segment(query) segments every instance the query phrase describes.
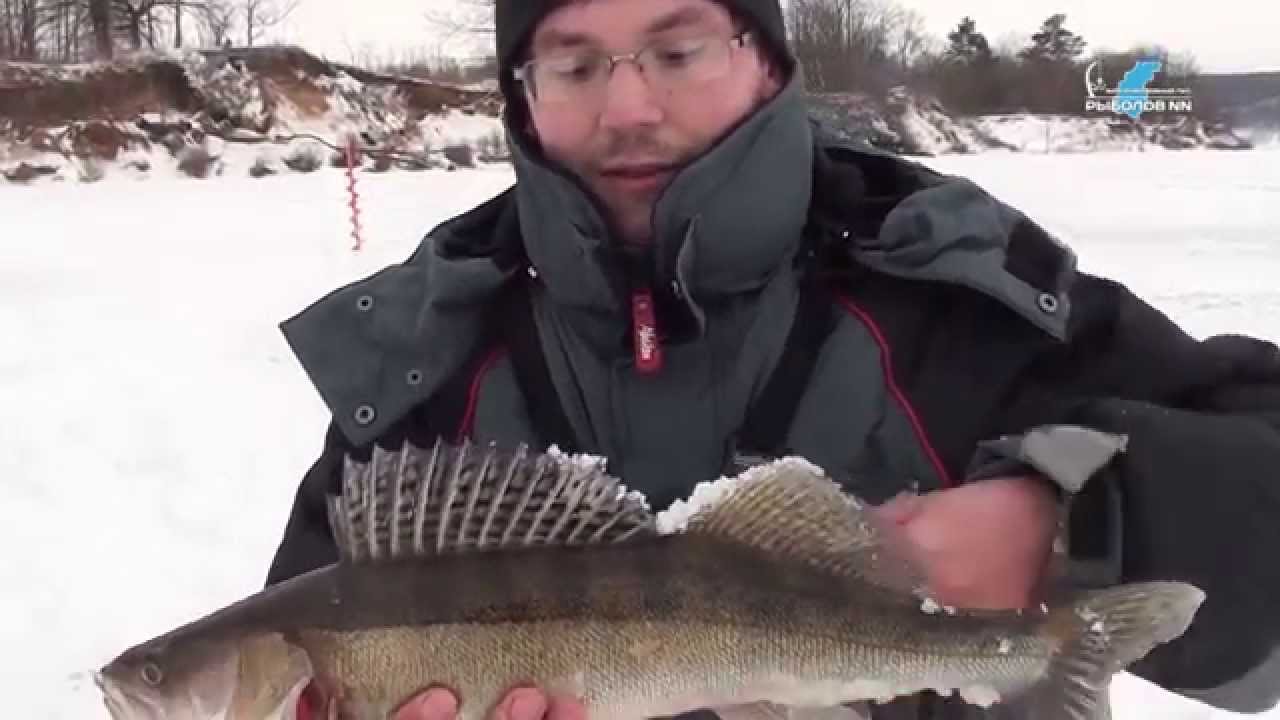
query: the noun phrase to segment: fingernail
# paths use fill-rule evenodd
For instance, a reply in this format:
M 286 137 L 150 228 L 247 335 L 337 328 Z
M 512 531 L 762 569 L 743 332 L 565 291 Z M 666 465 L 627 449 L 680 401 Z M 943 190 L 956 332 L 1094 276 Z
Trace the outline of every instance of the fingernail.
M 903 492 L 887 501 L 876 508 L 876 512 L 888 522 L 901 525 L 906 523 L 921 510 L 923 501 L 920 495 L 908 492 Z
M 533 690 L 516 690 L 513 694 L 508 706 L 507 720 L 540 720 L 546 714 L 546 702 L 541 693 Z
M 457 701 L 451 692 L 440 690 L 434 690 L 426 693 L 418 703 L 418 719 L 423 720 L 449 720 L 457 715 Z

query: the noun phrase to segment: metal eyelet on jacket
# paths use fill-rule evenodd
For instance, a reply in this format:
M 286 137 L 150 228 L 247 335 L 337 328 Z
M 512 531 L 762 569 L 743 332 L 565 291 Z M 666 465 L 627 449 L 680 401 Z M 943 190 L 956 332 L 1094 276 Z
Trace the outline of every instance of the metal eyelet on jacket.
M 413 369 L 406 374 L 406 381 L 409 385 L 414 386 L 420 385 L 423 380 L 423 374 L 421 370 Z
M 1056 313 L 1060 306 L 1058 298 L 1052 294 L 1048 293 L 1041 293 L 1038 298 L 1038 304 L 1040 309 L 1047 314 L 1051 315 Z
M 363 312 L 368 312 L 374 307 L 374 298 L 370 295 L 365 295 L 358 298 L 356 305 L 359 310 Z
M 354 418 L 357 423 L 362 426 L 367 426 L 373 423 L 376 417 L 376 411 L 372 406 L 366 404 L 358 407 L 354 413 Z

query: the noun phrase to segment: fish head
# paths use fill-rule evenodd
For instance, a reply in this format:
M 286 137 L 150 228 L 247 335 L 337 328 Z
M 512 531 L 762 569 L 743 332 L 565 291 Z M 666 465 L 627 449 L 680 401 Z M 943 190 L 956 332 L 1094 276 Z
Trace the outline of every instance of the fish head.
M 311 665 L 305 652 L 274 634 L 229 639 L 202 639 L 162 640 L 125 652 L 94 676 L 112 720 L 262 720 L 266 718 L 293 720 L 298 697 L 311 680 Z
M 230 705 L 236 686 L 240 662 L 240 643 L 232 639 L 182 638 L 163 638 L 126 651 L 101 670 L 96 679 L 113 720 L 163 720 L 182 717 L 195 719 L 220 717 Z

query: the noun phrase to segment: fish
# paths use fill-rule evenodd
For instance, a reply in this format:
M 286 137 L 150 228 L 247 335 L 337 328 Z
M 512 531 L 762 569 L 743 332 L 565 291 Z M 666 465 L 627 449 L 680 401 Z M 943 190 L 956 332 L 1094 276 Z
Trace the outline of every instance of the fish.
M 841 717 L 827 712 L 931 691 L 983 707 L 1007 704 L 1038 720 L 1087 720 L 1103 716 L 1111 677 L 1188 629 L 1206 595 L 1194 585 L 1171 580 L 1133 583 L 1075 593 L 1051 606 L 1008 611 L 951 609 L 930 599 L 922 574 L 869 505 L 802 457 L 770 461 L 727 479 L 679 522 L 662 528 L 642 493 L 627 488 L 598 458 L 519 446 L 405 442 L 399 449 L 377 448 L 362 458 L 347 457 L 326 509 L 339 555 L 333 563 L 254 593 L 119 654 L 94 675 L 113 720 L 295 720 L 300 700 L 328 718 L 383 720 L 426 688 L 447 687 L 459 698 L 459 720 L 485 719 L 511 688 L 531 685 L 581 700 L 590 718 L 636 720 L 710 709 L 724 718 Z

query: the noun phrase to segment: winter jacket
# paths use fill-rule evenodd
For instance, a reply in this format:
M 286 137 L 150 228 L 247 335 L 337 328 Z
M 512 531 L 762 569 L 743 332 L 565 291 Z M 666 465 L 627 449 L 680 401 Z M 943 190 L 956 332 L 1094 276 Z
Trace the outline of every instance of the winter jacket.
M 1272 706 L 1280 695 L 1280 668 L 1273 656 L 1280 638 L 1280 564 L 1270 556 L 1280 541 L 1280 349 L 1269 343 L 1237 335 L 1195 340 L 1119 283 L 1077 271 L 1074 254 L 1031 219 L 971 183 L 886 154 L 834 142 L 811 123 L 794 83 L 681 173 L 656 206 L 653 254 L 639 259 L 617 250 L 595 205 L 574 179 L 547 162 L 518 134 L 513 134 L 515 187 L 433 230 L 408 260 L 330 294 L 282 325 L 286 337 L 334 416 L 322 454 L 303 480 L 267 583 L 277 582 L 336 560 L 323 497 L 334 490 L 345 454 L 438 439 L 561 447 L 608 457 L 610 470 L 661 508 L 701 483 L 765 457 L 796 453 L 822 467 L 851 491 L 876 503 L 906 489 L 926 492 L 1009 472 L 1034 472 L 1054 482 L 1068 506 L 1071 576 L 1083 586 L 1156 579 L 1192 582 L 1208 594 L 1193 626 L 1181 639 L 1158 648 L 1131 670 L 1168 689 L 1232 710 L 1253 711 Z M 876 720 L 999 718 L 1002 714 L 926 695 L 871 709 Z M 770 392 L 779 374 L 803 380 L 789 392 Z M 636 341 L 639 324 L 656 335 Z

